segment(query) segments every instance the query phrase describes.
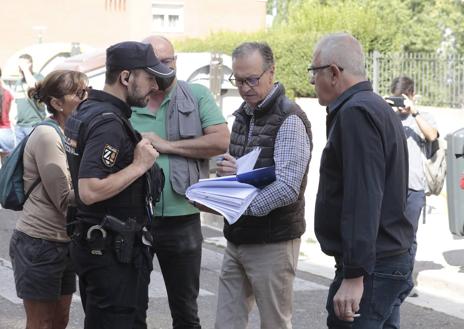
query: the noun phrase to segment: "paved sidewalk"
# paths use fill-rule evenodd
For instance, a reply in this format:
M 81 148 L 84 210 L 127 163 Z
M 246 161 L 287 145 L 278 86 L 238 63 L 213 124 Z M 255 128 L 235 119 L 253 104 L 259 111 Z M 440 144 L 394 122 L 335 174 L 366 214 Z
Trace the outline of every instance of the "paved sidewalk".
M 446 197 L 442 195 L 427 197 L 427 205 L 426 224 L 422 223 L 422 217 L 419 227 L 417 236 L 418 244 L 415 267 L 415 273 L 417 277 L 417 287 L 418 297 L 409 297 L 407 301 L 416 305 L 427 307 L 460 318 L 464 319 L 464 239 L 455 237 L 449 232 Z M 334 274 L 334 259 L 321 252 L 319 244 L 311 238 L 306 238 L 301 245 L 301 254 L 298 267 L 300 270 L 331 279 Z M 214 226 L 221 231 L 222 221 L 210 220 L 203 213 L 203 222 L 208 225 Z M 225 237 L 206 239 L 205 242 L 225 247 L 226 242 Z M 313 229 L 308 226 L 308 230 Z
M 427 205 L 426 224 L 420 223 L 417 236 L 418 244 L 415 267 L 415 272 L 417 276 L 417 285 L 418 297 L 409 297 L 407 301 L 420 306 L 429 307 L 435 310 L 464 319 L 464 239 L 454 238 L 449 231 L 446 198 L 442 196 L 427 197 Z M 334 273 L 334 259 L 325 255 L 320 251 L 319 245 L 316 241 L 308 240 L 302 243 L 299 269 L 328 278 L 332 278 Z

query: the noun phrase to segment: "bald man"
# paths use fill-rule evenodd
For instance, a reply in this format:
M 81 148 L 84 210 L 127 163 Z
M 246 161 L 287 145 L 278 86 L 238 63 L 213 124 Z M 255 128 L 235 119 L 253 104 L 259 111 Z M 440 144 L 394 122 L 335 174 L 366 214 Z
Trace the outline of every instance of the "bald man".
M 201 178 L 207 178 L 209 174 L 209 158 L 226 152 L 229 144 L 229 133 L 226 121 L 208 89 L 201 85 L 175 80 L 163 91 L 152 92 L 147 108 L 135 108 L 131 118 L 132 124 L 144 137 L 148 138 L 160 154 L 157 162 L 164 172 L 166 179 L 162 197 L 155 209 L 155 219 L 152 224 L 155 243 L 154 247 L 161 269 L 165 283 L 173 322 L 173 328 L 201 328 L 198 313 L 197 299 L 199 291 L 199 279 L 203 238 L 202 236 L 199 210 L 189 203 L 185 197 L 186 189 Z M 176 57 L 173 46 L 169 40 L 161 36 L 151 36 L 142 41 L 152 45 L 156 55 L 163 63 L 176 70 Z M 165 83 L 160 79 L 159 84 Z
M 315 232 L 323 252 L 335 258 L 336 264 L 335 277 L 330 287 L 326 306 L 328 313 L 327 328 L 345 328 L 366 329 L 399 328 L 399 313 L 397 318 L 391 317 L 394 307 L 401 304 L 412 288 L 409 278 L 413 268 L 413 255 L 414 227 L 405 215 L 405 208 L 408 186 L 408 156 L 406 140 L 401 122 L 389 105 L 378 95 L 374 93 L 366 75 L 363 50 L 357 39 L 347 33 L 335 33 L 323 37 L 316 45 L 308 71 L 321 105 L 327 106 L 327 142 L 321 158 L 320 178 L 315 208 Z

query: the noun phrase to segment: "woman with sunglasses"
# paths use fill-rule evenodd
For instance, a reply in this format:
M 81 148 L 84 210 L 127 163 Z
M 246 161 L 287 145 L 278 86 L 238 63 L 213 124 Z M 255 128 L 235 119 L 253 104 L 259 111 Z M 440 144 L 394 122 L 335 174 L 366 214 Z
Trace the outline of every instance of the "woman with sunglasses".
M 46 105 L 48 111 L 51 115 L 46 120 L 48 124 L 56 125 L 57 129 L 49 125 L 38 125 L 31 134 L 25 146 L 23 159 L 24 169 L 23 177 L 25 190 L 33 189 L 23 207 L 23 211 L 19 216 L 10 244 L 10 255 L 14 272 L 17 295 L 22 298 L 27 318 L 27 329 L 46 328 L 60 329 L 67 326 L 72 295 L 76 289 L 76 279 L 69 256 L 69 239 L 65 227 L 67 207 L 74 199 L 62 136 L 61 131 L 68 116 L 86 98 L 87 78 L 83 73 L 66 70 L 54 71 L 28 91 L 28 96 Z

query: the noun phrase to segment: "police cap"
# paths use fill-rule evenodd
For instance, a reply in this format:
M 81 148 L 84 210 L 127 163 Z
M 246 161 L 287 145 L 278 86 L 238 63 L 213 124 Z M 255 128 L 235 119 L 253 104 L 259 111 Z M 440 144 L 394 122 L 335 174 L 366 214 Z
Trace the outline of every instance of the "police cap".
M 138 42 L 126 41 L 110 46 L 106 51 L 106 67 L 117 68 L 125 70 L 136 69 L 144 69 L 149 73 L 160 78 L 173 78 L 176 72 L 167 66 L 161 63 L 154 53 L 154 51 L 151 45 Z

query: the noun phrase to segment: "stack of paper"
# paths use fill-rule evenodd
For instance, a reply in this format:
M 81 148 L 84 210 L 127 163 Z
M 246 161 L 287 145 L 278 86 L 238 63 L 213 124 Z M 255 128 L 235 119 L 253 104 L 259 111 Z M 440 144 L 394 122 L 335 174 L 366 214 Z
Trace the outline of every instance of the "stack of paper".
M 237 175 L 220 177 L 201 180 L 187 189 L 186 194 L 187 198 L 191 200 L 202 204 L 209 208 L 214 210 L 223 215 L 230 224 L 234 224 L 244 212 L 258 193 L 259 189 L 269 184 L 275 180 L 275 167 L 268 167 L 253 169 L 260 152 L 260 147 L 256 149 L 237 160 Z
M 191 200 L 202 204 L 216 211 L 225 217 L 229 224 L 234 224 L 248 207 L 252 200 L 255 198 L 259 191 L 260 190 L 252 185 L 238 182 L 235 180 L 222 180 L 213 179 L 209 180 L 203 180 L 189 187 L 186 192 L 186 196 Z

